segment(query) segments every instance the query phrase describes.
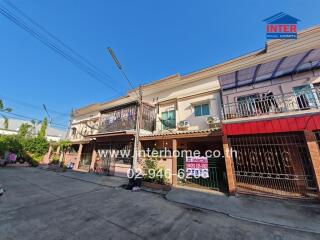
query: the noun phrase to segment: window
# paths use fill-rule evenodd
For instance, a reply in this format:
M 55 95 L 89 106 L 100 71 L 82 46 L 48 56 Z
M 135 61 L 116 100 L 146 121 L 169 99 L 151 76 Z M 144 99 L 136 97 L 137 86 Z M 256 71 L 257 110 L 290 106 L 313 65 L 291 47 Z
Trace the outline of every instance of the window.
M 201 116 L 210 115 L 209 108 L 209 104 L 202 104 L 200 105 L 194 106 L 194 112 L 196 117 L 199 116 Z
M 175 110 L 170 110 L 168 111 L 162 112 L 161 117 L 162 128 L 163 130 L 167 129 L 171 129 L 176 127 L 176 121 L 175 114 Z
M 77 130 L 74 126 L 72 129 L 71 135 L 72 134 L 73 137 L 77 136 L 76 135 Z

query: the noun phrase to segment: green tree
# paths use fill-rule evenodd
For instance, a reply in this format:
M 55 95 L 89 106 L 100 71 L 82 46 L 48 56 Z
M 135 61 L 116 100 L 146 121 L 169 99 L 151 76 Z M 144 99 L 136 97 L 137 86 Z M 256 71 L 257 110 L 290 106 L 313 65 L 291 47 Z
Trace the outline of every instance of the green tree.
M 32 134 L 34 134 L 35 136 L 36 132 L 36 126 L 37 122 L 35 120 L 31 120 L 32 128 Z M 39 121 L 38 123 L 40 123 Z
M 18 136 L 23 138 L 28 137 L 31 135 L 30 129 L 31 131 L 31 125 L 30 125 L 27 123 L 22 123 L 19 128 L 18 135 Z
M 70 148 L 71 144 L 71 142 L 67 140 L 60 140 L 58 144 L 59 147 L 60 145 L 60 151 L 65 152 Z
M 0 98 L 0 112 L 8 113 L 12 111 L 12 109 L 10 108 L 5 107 L 3 102 Z M 4 129 L 8 129 L 9 125 L 9 121 L 7 117 L 1 113 L 0 115 L 4 118 Z
M 23 147 L 21 143 L 19 138 L 16 136 L 8 135 L 10 136 L 0 136 L 0 153 L 2 156 L 5 151 L 9 151 L 17 154 L 21 156 L 21 155 L 23 152 Z
M 48 141 L 44 138 L 36 137 L 34 138 L 30 137 L 32 138 L 27 138 L 23 139 L 22 143 L 23 143 L 24 150 L 32 154 L 37 157 L 40 157 L 46 154 L 48 150 L 49 146 L 49 145 Z
M 46 134 L 47 124 L 47 118 L 45 117 L 42 122 L 41 125 L 41 127 L 38 133 L 38 138 L 45 138 Z

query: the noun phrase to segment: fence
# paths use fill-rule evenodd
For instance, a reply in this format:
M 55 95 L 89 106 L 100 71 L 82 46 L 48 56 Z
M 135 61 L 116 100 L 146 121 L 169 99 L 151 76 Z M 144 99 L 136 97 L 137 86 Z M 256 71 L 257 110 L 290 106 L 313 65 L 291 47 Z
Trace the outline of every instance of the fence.
M 255 136 L 233 137 L 229 138 L 229 143 L 233 150 L 232 155 L 237 183 L 237 189 L 239 192 L 260 194 L 274 196 L 278 196 L 298 198 L 310 198 L 315 197 L 317 190 L 307 148 L 303 134 L 289 134 L 285 135 L 265 135 Z
M 318 143 L 319 149 L 320 151 L 320 130 L 314 132 L 317 143 Z
M 187 176 L 185 166 L 185 159 L 183 158 L 178 158 L 177 161 L 177 173 L 178 184 L 180 185 L 193 187 L 198 188 L 212 189 L 215 190 L 225 192 L 227 187 L 226 186 L 226 173 L 224 161 L 222 158 L 209 158 L 208 161 L 208 167 L 209 173 L 207 178 L 199 177 L 195 177 Z
M 280 113 L 296 111 L 301 111 L 311 109 L 318 109 L 320 106 L 319 101 L 319 97 L 315 91 L 306 91 L 298 94 L 294 93 L 289 93 L 278 95 L 268 94 L 264 94 L 255 96 L 247 97 L 240 97 L 245 99 L 243 100 L 239 100 L 236 102 L 225 104 L 223 104 L 223 111 L 224 119 L 230 119 L 246 117 L 255 116 L 266 115 L 274 113 Z

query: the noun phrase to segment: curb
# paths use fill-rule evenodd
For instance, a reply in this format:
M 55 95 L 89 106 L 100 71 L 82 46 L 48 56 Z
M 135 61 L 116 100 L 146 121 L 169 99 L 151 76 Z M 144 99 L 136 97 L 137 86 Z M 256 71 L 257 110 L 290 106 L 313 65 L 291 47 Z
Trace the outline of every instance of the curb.
M 234 219 L 239 220 L 248 221 L 246 222 L 261 224 L 261 225 L 270 226 L 287 229 L 288 230 L 293 230 L 306 233 L 320 234 L 320 231 L 312 231 L 314 230 L 300 228 L 279 224 L 267 222 L 244 217 L 234 215 L 224 211 L 217 210 L 201 207 L 196 206 L 186 203 L 176 201 L 168 199 L 167 196 L 164 196 L 164 197 L 167 201 L 175 203 L 180 204 L 197 209 L 201 210 L 205 210 L 214 212 L 219 213 Z
M 55 171 L 51 169 L 38 168 L 38 169 L 46 171 L 49 171 L 54 173 L 58 175 L 63 177 L 70 178 L 72 179 L 81 181 L 94 184 L 105 187 L 114 188 L 120 188 L 122 184 L 118 186 L 112 186 L 100 183 L 99 183 L 92 181 L 80 178 L 69 176 L 62 174 L 61 172 Z

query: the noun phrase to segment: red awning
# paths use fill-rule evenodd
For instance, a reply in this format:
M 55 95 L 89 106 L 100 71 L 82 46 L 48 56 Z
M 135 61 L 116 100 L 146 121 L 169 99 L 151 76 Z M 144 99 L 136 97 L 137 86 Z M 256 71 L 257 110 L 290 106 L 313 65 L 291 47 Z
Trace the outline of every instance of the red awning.
M 285 132 L 289 132 L 309 130 L 309 131 L 320 130 L 320 114 L 315 114 L 311 115 L 308 115 L 282 118 L 266 120 L 246 122 L 236 123 L 223 124 L 223 135 L 238 135 L 259 134 L 268 133 Z

